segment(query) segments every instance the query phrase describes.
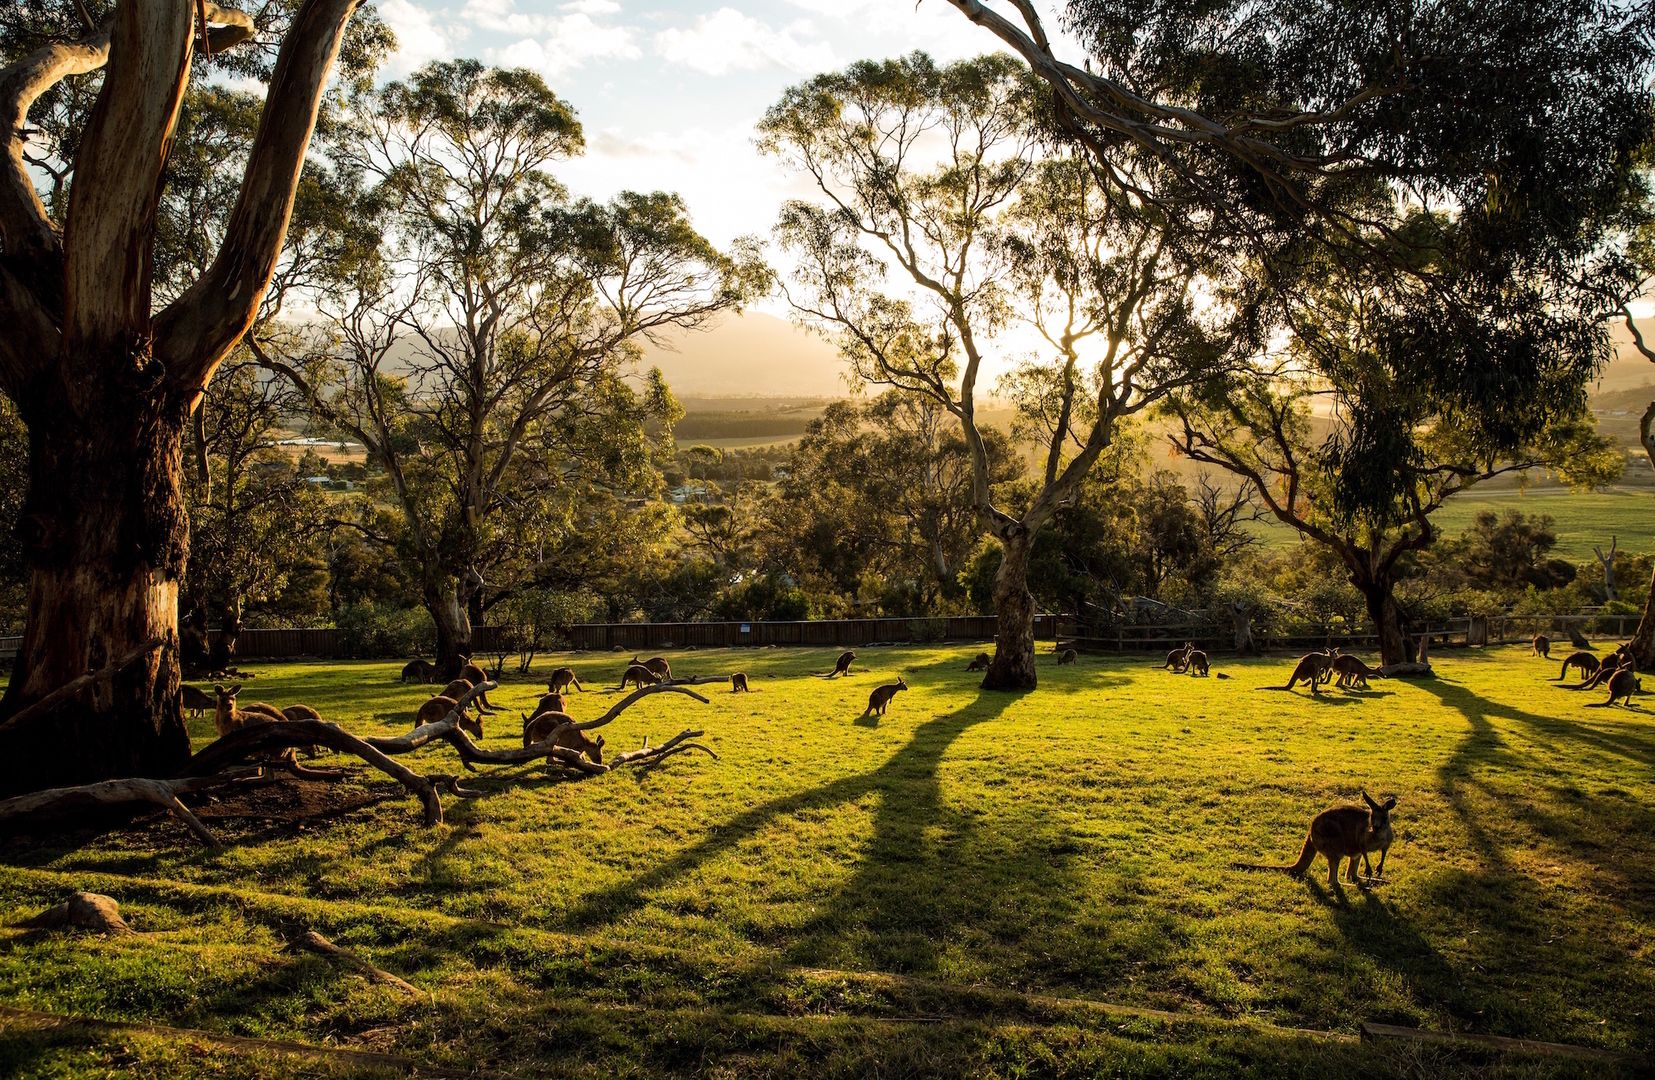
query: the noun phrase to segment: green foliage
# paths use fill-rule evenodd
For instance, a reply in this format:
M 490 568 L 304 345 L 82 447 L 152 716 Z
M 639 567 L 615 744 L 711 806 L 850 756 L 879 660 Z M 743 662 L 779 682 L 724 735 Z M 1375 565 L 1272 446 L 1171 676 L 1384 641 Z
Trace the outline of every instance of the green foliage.
M 346 656 L 365 659 L 384 658 L 406 658 L 411 656 L 430 655 L 435 643 L 433 630 L 428 615 L 418 608 L 390 608 L 367 604 L 351 604 L 340 609 L 335 618 L 336 627 L 343 633 L 341 646 Z

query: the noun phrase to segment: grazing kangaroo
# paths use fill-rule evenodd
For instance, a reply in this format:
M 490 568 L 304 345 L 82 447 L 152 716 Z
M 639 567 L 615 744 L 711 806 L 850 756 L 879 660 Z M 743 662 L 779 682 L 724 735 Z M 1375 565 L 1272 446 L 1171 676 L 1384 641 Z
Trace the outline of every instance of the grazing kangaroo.
M 1583 679 L 1596 674 L 1601 666 L 1601 662 L 1594 654 L 1584 651 L 1576 651 L 1563 660 L 1559 676 L 1552 681 L 1559 681 L 1567 679 L 1570 668 L 1578 668 Z
M 419 707 L 417 711 L 414 726 L 418 727 L 427 724 L 436 723 L 446 718 L 450 712 L 458 707 L 457 699 L 439 695 L 430 699 Z M 462 713 L 458 720 L 458 726 L 479 738 L 483 737 L 481 717 Z
M 731 674 L 730 679 L 732 687 L 732 693 L 749 692 L 748 680 L 746 674 L 742 672 L 736 672 Z
M 1301 877 L 1310 867 L 1318 853 L 1327 858 L 1329 866 L 1329 887 L 1336 887 L 1339 862 L 1348 858 L 1347 880 L 1358 884 L 1357 865 L 1360 858 L 1365 870 L 1369 870 L 1368 853 L 1378 851 L 1380 855 L 1377 873 L 1370 873 L 1369 880 L 1382 877 L 1385 860 L 1395 835 L 1389 816 L 1396 803 L 1395 797 L 1388 797 L 1383 804 L 1377 803 L 1364 790 L 1360 793 L 1368 808 L 1352 805 L 1341 805 L 1324 810 L 1314 818 L 1297 863 L 1287 865 L 1233 863 L 1236 868 L 1284 871 Z
M 852 664 L 857 654 L 853 651 L 846 650 L 838 656 L 833 670 L 824 676 L 830 679 L 838 675 L 848 675 Z
M 461 670 L 459 678 L 469 682 L 472 687 L 480 685 L 485 681 L 489 681 L 487 673 L 479 666 L 469 661 Z M 490 713 L 497 711 L 484 692 L 473 699 L 481 712 Z
M 1356 656 L 1342 654 L 1333 658 L 1331 668 L 1338 674 L 1337 685 L 1343 688 L 1350 689 L 1354 688 L 1369 689 L 1368 679 L 1373 677 L 1382 678 L 1386 677 L 1378 670 L 1369 667 Z
M 1592 677 L 1580 683 L 1563 685 L 1562 688 L 1570 690 L 1583 690 L 1594 689 L 1609 682 L 1620 670 L 1633 670 L 1633 663 L 1630 654 L 1624 647 L 1618 648 L 1605 659 Z
M 969 672 L 987 670 L 992 661 L 992 655 L 986 652 L 980 652 L 968 665 L 966 669 Z
M 899 691 L 907 689 L 904 679 L 900 675 L 895 683 L 882 685 L 876 688 L 871 692 L 864 716 L 883 716 L 891 700 Z
M 1262 687 L 1257 689 L 1270 689 L 1291 690 L 1301 681 L 1308 682 L 1312 693 L 1317 695 L 1321 683 L 1328 678 L 1332 663 L 1337 654 L 1336 649 L 1331 648 L 1324 652 L 1306 654 L 1299 659 L 1288 683 L 1282 687 Z
M 532 715 L 537 715 L 544 712 L 566 712 L 564 696 L 560 693 L 551 692 L 544 695 L 540 698 L 535 707 Z
M 647 660 L 640 660 L 635 656 L 631 664 L 640 665 L 647 668 L 658 677 L 658 681 L 665 683 L 671 681 L 672 677 L 670 663 L 663 657 L 654 657 Z
M 1632 708 L 1631 696 L 1635 692 L 1642 692 L 1641 681 L 1631 667 L 1624 667 L 1616 671 L 1608 681 L 1610 695 L 1607 701 L 1590 705 L 1587 707 L 1606 707 L 1613 706 L 1617 700 L 1622 700 L 1626 707 Z
M 625 689 L 630 682 L 640 688 L 662 682 L 660 677 L 648 668 L 641 664 L 631 664 L 626 670 L 617 689 Z
M 216 710 L 216 702 L 215 697 L 189 684 L 182 684 L 180 688 L 179 695 L 181 708 L 191 713 L 193 717 L 199 718 L 208 712 Z
M 561 667 L 554 670 L 549 677 L 548 692 L 561 692 L 572 686 L 576 691 L 585 692 L 572 668 L 566 667 Z
M 523 732 L 523 746 L 527 747 L 544 740 L 561 725 L 574 722 L 573 718 L 561 712 L 542 712 L 531 719 L 525 718 Z M 557 734 L 553 745 L 568 748 L 584 754 L 595 764 L 601 764 L 604 739 L 601 735 L 594 739 L 583 732 L 570 726 Z
M 1070 665 L 1075 664 L 1079 655 L 1076 650 L 1072 648 L 1067 648 L 1060 655 L 1057 662 L 1058 666 Z
M 467 679 L 459 678 L 452 681 L 439 692 L 439 696 L 449 697 L 457 700 L 474 688 L 475 684 Z
M 1208 676 L 1209 671 L 1208 657 L 1204 650 L 1192 649 L 1186 654 L 1186 670 L 1192 675 Z
M 401 671 L 400 681 L 404 683 L 412 682 L 425 683 L 431 682 L 435 673 L 435 669 L 433 665 L 422 659 L 416 659 L 408 662 Z
M 1549 651 L 1551 642 L 1548 636 L 1541 634 L 1535 634 L 1531 643 L 1532 654 L 1543 658 L 1550 659 Z
M 1184 646 L 1175 649 L 1169 652 L 1163 665 L 1163 669 L 1169 669 L 1176 673 L 1182 673 L 1187 669 L 1189 656 L 1194 650 L 1194 643 L 1187 641 Z

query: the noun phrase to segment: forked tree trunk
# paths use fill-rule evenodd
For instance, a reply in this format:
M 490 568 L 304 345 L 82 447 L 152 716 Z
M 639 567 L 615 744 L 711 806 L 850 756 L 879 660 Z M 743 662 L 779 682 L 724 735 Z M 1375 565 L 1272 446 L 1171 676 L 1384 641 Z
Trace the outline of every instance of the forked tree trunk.
M 1002 559 L 994 580 L 992 594 L 997 621 L 995 653 L 980 687 L 990 690 L 1025 690 L 1037 687 L 1034 630 L 1035 601 L 1028 587 L 1028 570 L 1033 538 L 1025 526 L 1012 525 L 1001 535 Z
M 178 595 L 187 549 L 187 524 L 181 490 L 181 433 L 186 411 L 181 403 L 152 407 L 139 395 L 112 387 L 104 394 L 81 393 L 82 397 L 104 398 L 97 423 L 86 427 L 55 422 L 38 402 L 25 402 L 23 412 L 31 434 L 30 489 L 21 528 L 30 576 L 26 625 L 15 674 L 0 709 L 9 717 L 79 676 L 157 639 L 165 646 L 61 702 L 0 725 L 0 791 L 15 792 L 117 776 L 169 776 L 187 760 L 190 746 L 178 703 Z M 141 372 L 144 365 L 129 361 L 128 370 Z
M 454 678 L 472 655 L 472 626 L 466 604 L 461 600 L 451 579 L 445 581 L 440 575 L 428 574 L 423 592 L 425 605 L 433 620 L 436 632 L 436 665 L 445 680 Z
M 1252 605 L 1238 601 L 1230 603 L 1235 649 L 1239 656 L 1258 656 L 1261 652 L 1254 636 L 1252 624 Z

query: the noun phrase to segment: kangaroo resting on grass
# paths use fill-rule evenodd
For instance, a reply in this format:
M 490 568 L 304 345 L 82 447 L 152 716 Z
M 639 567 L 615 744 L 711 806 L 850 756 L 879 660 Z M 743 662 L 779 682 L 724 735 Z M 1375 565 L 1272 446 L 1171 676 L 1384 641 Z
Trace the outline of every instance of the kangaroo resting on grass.
M 633 664 L 628 666 L 617 689 L 624 689 L 630 682 L 640 688 L 649 685 L 660 683 L 661 679 L 657 674 L 641 664 Z
M 214 685 L 215 729 L 220 738 L 251 724 L 270 722 L 281 722 L 287 719 L 281 710 L 267 703 L 257 702 L 238 707 L 236 697 L 242 687 L 240 683 L 227 688 L 222 685 Z
M 731 674 L 730 679 L 733 693 L 749 692 L 748 680 L 746 674 L 742 672 L 736 672 Z
M 1063 651 L 1056 662 L 1060 666 L 1075 664 L 1079 655 L 1076 650 L 1072 648 L 1068 648 Z
M 838 675 L 848 675 L 852 664 L 857 654 L 853 651 L 847 650 L 838 656 L 833 670 L 824 676 L 830 679 Z
M 414 726 L 418 727 L 426 724 L 440 722 L 459 705 L 456 699 L 440 695 L 430 699 L 420 706 L 417 711 Z M 479 738 L 483 737 L 481 717 L 460 713 L 457 726 Z
M 560 667 L 551 672 L 548 684 L 548 691 L 554 693 L 561 692 L 572 686 L 576 691 L 585 692 L 572 668 L 566 667 Z
M 573 718 L 562 712 L 549 711 L 524 719 L 523 736 L 523 746 L 527 747 L 544 740 L 561 725 L 574 723 Z M 594 739 L 578 729 L 569 726 L 557 734 L 553 745 L 569 748 L 583 754 L 595 764 L 602 764 L 602 749 L 605 739 L 600 735 Z
M 1367 808 L 1351 805 L 1334 806 L 1314 817 L 1298 861 L 1290 866 L 1236 862 L 1233 866 L 1244 869 L 1281 870 L 1298 877 L 1307 872 L 1319 852 L 1329 861 L 1329 888 L 1337 887 L 1338 866 L 1341 860 L 1348 858 L 1347 880 L 1358 884 L 1357 866 L 1359 858 L 1365 871 L 1369 871 L 1368 853 L 1378 851 L 1380 856 L 1377 872 L 1369 872 L 1368 881 L 1382 879 L 1385 860 L 1395 835 L 1389 816 L 1396 803 L 1395 797 L 1388 797 L 1383 804 L 1375 802 L 1364 790 L 1360 793 Z
M 1535 634 L 1531 643 L 1532 654 L 1543 658 L 1550 659 L 1549 651 L 1551 642 L 1549 637 L 1543 634 Z
M 1369 689 L 1368 678 L 1386 678 L 1378 669 L 1370 668 L 1356 656 L 1342 654 L 1333 658 L 1331 666 L 1333 671 L 1338 674 L 1337 685 L 1346 689 L 1356 688 Z
M 876 688 L 871 692 L 867 708 L 863 715 L 883 716 L 891 700 L 899 691 L 907 689 L 904 679 L 900 675 L 895 683 L 882 685 Z
M 966 669 L 969 672 L 987 670 L 992 661 L 992 655 L 986 652 L 980 652 L 968 665 Z

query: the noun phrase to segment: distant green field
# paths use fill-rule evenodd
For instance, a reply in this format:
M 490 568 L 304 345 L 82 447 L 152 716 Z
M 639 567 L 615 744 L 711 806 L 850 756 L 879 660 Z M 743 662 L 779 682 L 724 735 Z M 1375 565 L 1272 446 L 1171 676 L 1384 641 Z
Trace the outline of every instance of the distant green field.
M 1475 490 L 1448 501 L 1432 519 L 1444 536 L 1455 537 L 1470 527 L 1477 513 L 1487 510 L 1502 514 L 1509 508 L 1531 515 L 1551 515 L 1558 538 L 1557 556 L 1579 563 L 1592 560 L 1594 544 L 1607 546 L 1612 536 L 1618 538 L 1619 550 L 1634 553 L 1655 553 L 1655 489 L 1620 487 L 1603 491 L 1577 493 L 1555 489 L 1525 492 L 1514 489 Z M 1298 534 L 1277 522 L 1262 522 L 1256 527 L 1269 545 L 1277 547 L 1298 543 Z
M 656 695 L 605 729 L 611 752 L 695 725 L 722 758 L 680 757 L 654 772 L 557 781 L 528 768 L 466 776 L 477 798 L 446 799 L 447 823 L 424 829 L 409 797 L 373 772 L 345 785 L 333 820 L 202 813 L 230 846 L 206 853 L 172 820 L 46 846 L 0 846 L 0 911 L 32 914 L 79 888 L 116 896 L 139 935 L 109 940 L 0 928 L 0 1005 L 396 1054 L 469 1074 L 604 1077 L 1479 1077 L 1607 1075 L 1576 1062 L 1531 1063 L 1357 1043 L 1359 1020 L 1563 1041 L 1648 1054 L 1655 1042 L 1655 732 L 1648 710 L 1602 709 L 1545 681 L 1556 669 L 1516 648 L 1442 652 L 1435 680 L 1376 682 L 1369 692 L 1257 692 L 1286 676 L 1286 660 L 1217 661 L 1223 681 L 1170 674 L 1144 656 L 1041 663 L 1041 688 L 1027 695 L 984 694 L 964 665 L 978 647 L 866 648 L 849 679 L 822 680 L 831 650 L 699 651 L 670 656 L 680 673 L 748 671 L 754 694 L 703 685 L 711 704 Z M 181 1037 L 54 1027 L 0 1015 L 0 1075 L 288 1076 L 298 1068 L 277 1051 Z M 1384 886 L 1329 890 L 1320 859 L 1308 879 L 1230 868 L 1231 860 L 1291 861 L 1313 813 L 1364 788 L 1399 798 Z M 268 665 L 255 684 L 262 700 L 311 703 L 352 731 L 399 732 L 428 688 L 398 684 L 393 663 Z M 284 946 L 310 927 L 417 985 L 416 997 Z M 518 716 L 544 683 L 518 678 L 495 693 L 508 712 L 487 722 L 490 744 L 512 745 Z M 621 656 L 547 656 L 538 670 L 570 662 L 591 687 L 614 686 Z M 871 688 L 902 672 L 910 686 L 880 719 L 858 718 Z M 453 754 L 436 746 L 404 760 L 422 774 L 456 770 Z M 619 698 L 609 691 L 573 694 L 571 712 L 590 718 Z

